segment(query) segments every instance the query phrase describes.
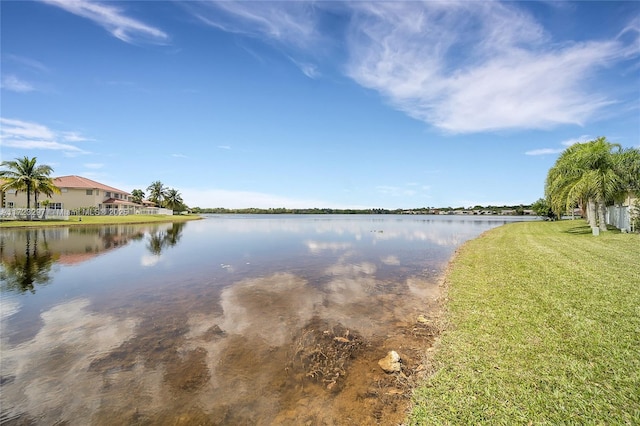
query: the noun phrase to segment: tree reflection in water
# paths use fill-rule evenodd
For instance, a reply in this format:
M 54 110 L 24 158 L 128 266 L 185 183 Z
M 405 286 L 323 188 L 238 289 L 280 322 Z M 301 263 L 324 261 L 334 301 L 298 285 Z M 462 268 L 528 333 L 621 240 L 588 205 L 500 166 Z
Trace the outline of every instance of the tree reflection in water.
M 172 223 L 171 226 L 165 229 L 155 229 L 149 233 L 147 248 L 151 254 L 158 256 L 161 255 L 164 249 L 175 246 L 179 241 L 182 236 L 182 231 L 186 223 Z
M 40 230 L 30 229 L 23 231 L 26 241 L 24 254 L 14 251 L 13 256 L 7 257 L 4 256 L 4 245 L 0 246 L 0 256 L 2 268 L 0 271 L 0 279 L 2 282 L 2 290 L 23 293 L 27 292 L 36 293 L 35 285 L 46 285 L 51 280 L 50 273 L 52 266 L 56 261 L 56 257 L 49 251 L 46 238 L 46 234 L 42 233 L 43 237 L 43 241 L 39 241 Z
M 0 288 L 2 292 L 35 293 L 37 285 L 45 285 L 52 281 L 51 274 L 52 266 L 57 263 L 67 266 L 86 261 L 103 252 L 123 247 L 131 241 L 143 240 L 145 233 L 145 227 L 122 225 L 95 226 L 48 229 L 11 230 L 0 234 Z M 148 248 L 152 253 L 159 255 L 164 248 L 175 246 L 181 237 L 184 224 L 174 224 L 173 226 L 162 230 L 158 228 L 150 232 Z

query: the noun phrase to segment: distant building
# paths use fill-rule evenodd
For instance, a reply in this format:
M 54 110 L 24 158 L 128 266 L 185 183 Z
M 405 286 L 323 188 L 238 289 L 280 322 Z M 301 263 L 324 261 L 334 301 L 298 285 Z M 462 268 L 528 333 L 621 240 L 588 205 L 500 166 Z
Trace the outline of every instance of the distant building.
M 40 193 L 38 199 L 38 206 L 33 206 L 33 192 L 31 202 L 33 207 L 42 207 L 47 199 L 49 209 L 64 209 L 69 210 L 81 208 L 96 208 L 108 211 L 141 206 L 131 201 L 132 197 L 130 193 L 80 176 L 72 175 L 54 178 L 52 183 L 60 189 L 61 194 L 53 194 L 50 198 Z M 8 190 L 0 195 L 3 208 L 22 208 L 27 206 L 26 191 Z

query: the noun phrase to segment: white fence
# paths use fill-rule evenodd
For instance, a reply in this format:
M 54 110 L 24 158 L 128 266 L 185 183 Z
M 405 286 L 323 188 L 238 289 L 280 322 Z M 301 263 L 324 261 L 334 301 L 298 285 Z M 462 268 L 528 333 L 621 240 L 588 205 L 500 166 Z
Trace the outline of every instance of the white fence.
M 0 220 L 68 220 L 70 215 L 75 216 L 119 216 L 136 215 L 140 214 L 145 215 L 165 215 L 169 216 L 173 215 L 173 210 L 162 208 L 130 208 L 108 209 L 91 208 L 68 210 L 63 209 L 25 208 L 0 208 Z
M 629 206 L 609 206 L 607 208 L 606 223 L 615 227 L 623 231 L 630 232 L 632 231 L 631 227 L 630 212 Z
M 155 215 L 170 215 L 170 216 L 174 214 L 173 210 L 164 208 L 144 208 L 136 210 L 136 214 Z
M 134 207 L 108 208 L 108 209 L 93 207 L 88 208 L 81 208 L 72 210 L 70 215 L 81 216 L 119 216 L 136 215 L 140 214 L 145 215 L 166 215 L 170 216 L 173 215 L 173 210 L 162 208 L 146 208 Z
M 69 220 L 69 210 L 59 209 L 31 208 L 0 208 L 0 220 Z

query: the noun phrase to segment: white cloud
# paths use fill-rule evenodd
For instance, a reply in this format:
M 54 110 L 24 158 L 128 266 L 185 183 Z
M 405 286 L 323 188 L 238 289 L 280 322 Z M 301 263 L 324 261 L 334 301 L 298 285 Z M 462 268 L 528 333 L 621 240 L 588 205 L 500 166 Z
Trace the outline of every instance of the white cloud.
M 561 142 L 561 145 L 565 148 L 544 148 L 527 151 L 524 154 L 532 156 L 557 154 L 562 152 L 568 147 L 577 143 L 584 143 L 589 141 L 593 139 L 590 135 L 583 135 L 576 138 L 572 138 Z
M 31 150 L 29 149 L 52 150 L 63 151 L 70 154 L 75 153 L 84 153 L 86 152 L 74 146 L 53 141 L 29 140 L 24 140 L 6 139 L 2 138 L 2 146 Z
M 85 137 L 80 134 L 81 133 L 70 131 L 66 131 L 68 132 L 61 132 L 61 135 L 62 139 L 68 142 L 75 142 L 90 141 L 94 140 Z
M 289 45 L 304 46 L 308 44 L 319 36 L 315 20 L 314 5 L 309 2 L 258 2 L 224 1 L 222 2 L 197 2 L 189 3 L 193 13 L 204 23 L 229 32 L 246 34 L 255 37 L 267 37 Z
M 62 151 L 69 155 L 83 154 L 87 152 L 71 144 L 63 142 L 70 142 L 87 139 L 74 132 L 56 132 L 43 125 L 14 119 L 0 118 L 0 141 L 3 146 L 24 149 L 31 149 L 54 150 Z M 69 134 L 76 135 L 70 139 L 76 140 L 68 141 Z
M 31 139 L 54 139 L 54 133 L 45 126 L 36 123 L 26 122 L 14 119 L 0 118 L 1 129 L 3 138 L 7 137 Z
M 331 40 L 334 46 L 345 46 L 347 59 L 342 68 L 354 81 L 383 95 L 393 107 L 448 133 L 467 133 L 514 129 L 546 129 L 565 124 L 581 125 L 617 100 L 608 98 L 591 85 L 592 78 L 597 71 L 614 63 L 638 55 L 637 19 L 622 31 L 616 39 L 570 43 L 556 43 L 537 20 L 517 3 L 455 1 L 441 2 L 353 2 L 348 4 L 293 2 L 223 2 L 189 5 L 194 14 L 208 24 L 220 29 L 276 41 L 301 53 L 322 56 L 326 51 L 326 34 L 337 34 L 338 39 Z M 321 13 L 328 11 L 345 14 L 346 27 L 323 33 Z M 317 69 L 310 60 L 301 61 L 289 58 L 310 78 L 318 77 Z
M 218 146 L 217 147 L 217 148 L 227 150 L 231 150 L 231 147 L 227 145 L 220 145 Z
M 157 43 L 163 43 L 167 41 L 169 37 L 166 33 L 161 30 L 129 17 L 124 14 L 122 9 L 114 6 L 86 0 L 40 0 L 43 2 L 63 9 L 74 14 L 91 20 L 103 27 L 118 39 L 128 43 L 134 43 L 140 41 L 147 41 Z
M 629 24 L 618 33 L 617 39 L 622 40 L 626 39 L 628 43 L 627 42 L 627 47 L 624 51 L 624 54 L 628 57 L 634 57 L 640 54 L 640 15 L 636 15 L 629 23 Z
M 567 147 L 573 145 L 577 143 L 584 143 L 593 140 L 594 138 L 588 135 L 583 135 L 576 138 L 569 139 L 561 142 L 562 145 Z
M 35 89 L 31 84 L 20 79 L 14 75 L 8 75 L 4 77 L 3 76 L 1 85 L 2 89 L 20 93 L 24 93 L 34 91 Z
M 536 149 L 528 151 L 525 152 L 526 155 L 534 156 L 555 154 L 559 153 L 563 151 L 563 149 L 545 148 L 541 148 L 543 149 Z
M 311 2 L 251 2 L 225 1 L 223 2 L 189 2 L 188 6 L 197 18 L 209 25 L 227 32 L 238 33 L 261 39 L 274 40 L 287 46 L 295 48 L 298 54 L 305 51 L 317 53 L 314 48 L 322 38 L 322 33 L 318 26 L 318 9 L 327 6 L 315 4 Z M 315 79 L 320 77 L 320 72 L 315 64 L 307 60 L 294 59 L 294 57 L 287 55 L 290 60 L 309 78 Z M 261 57 L 252 50 L 244 48 L 251 54 L 262 61 Z
M 172 157 L 177 158 L 189 158 L 186 155 L 182 154 L 171 154 Z
M 600 109 L 612 102 L 585 86 L 589 76 L 600 67 L 621 58 L 626 48 L 617 41 L 583 42 L 558 46 L 551 45 L 543 28 L 529 15 L 513 6 L 492 2 L 410 2 L 404 3 L 353 3 L 358 15 L 349 42 L 351 56 L 347 72 L 358 83 L 381 93 L 397 108 L 416 118 L 448 132 L 461 133 L 489 131 L 501 129 L 548 128 L 561 124 L 582 124 Z
M 316 65 L 309 63 L 296 60 L 290 57 L 289 59 L 308 77 L 314 79 L 319 78 L 321 74 Z

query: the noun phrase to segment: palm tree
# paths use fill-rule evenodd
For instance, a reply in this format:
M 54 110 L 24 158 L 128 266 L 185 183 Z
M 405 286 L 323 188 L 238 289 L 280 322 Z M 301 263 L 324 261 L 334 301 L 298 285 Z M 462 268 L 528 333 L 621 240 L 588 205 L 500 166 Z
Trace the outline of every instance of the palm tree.
M 142 190 L 138 189 L 134 189 L 131 194 L 132 196 L 132 200 L 134 203 L 141 204 L 145 196 L 145 194 Z
M 625 198 L 630 192 L 640 196 L 640 149 L 636 148 L 628 148 L 615 157 L 615 167 L 619 174 L 622 181 L 621 190 L 619 194 L 615 197 L 617 202 Z
M 559 214 L 577 203 L 587 207 L 587 217 L 591 226 L 599 225 L 600 230 L 606 231 L 606 203 L 620 194 L 628 180 L 621 169 L 621 156 L 623 152 L 619 144 L 608 142 L 605 137 L 600 137 L 590 142 L 575 144 L 565 150 L 560 156 L 548 174 L 545 187 L 545 191 L 554 211 Z
M 37 208 L 38 202 L 38 195 L 41 193 L 49 198 L 55 193 L 60 195 L 61 191 L 53 182 L 53 179 L 48 177 L 39 177 L 34 180 L 33 184 L 34 198 L 34 203 Z
M 34 204 L 37 209 L 38 203 L 38 195 L 41 193 L 50 198 L 54 193 L 61 194 L 61 189 L 54 185 L 52 179 L 47 177 L 48 178 L 34 180 Z M 44 211 L 42 216 L 42 220 L 46 218 L 46 210 L 49 204 L 49 200 L 45 200 L 43 203 L 44 207 Z
M 11 189 L 18 191 L 25 191 L 27 196 L 27 209 L 30 209 L 31 195 L 32 191 L 47 193 L 53 193 L 55 186 L 49 176 L 54 170 L 48 165 L 36 165 L 37 157 L 29 158 L 26 156 L 21 159 L 17 159 L 12 161 L 3 161 L 0 165 L 5 170 L 0 170 L 0 176 L 4 181 L 0 188 L 0 190 L 5 191 Z
M 179 192 L 179 191 L 173 188 L 171 188 L 166 190 L 165 195 L 165 206 L 173 210 L 182 205 L 183 205 L 183 201 Z
M 577 201 L 582 204 L 583 200 L 574 200 L 569 197 L 570 184 L 575 178 L 577 174 L 573 167 L 571 160 L 574 151 L 579 148 L 579 144 L 575 144 L 563 151 L 552 168 L 549 170 L 545 184 L 545 194 L 552 210 L 560 217 L 566 211 L 569 206 Z M 587 211 L 587 218 L 591 221 L 591 215 Z
M 160 181 L 154 181 L 147 187 L 147 191 L 149 191 L 149 200 L 157 204 L 155 205 L 161 206 L 162 202 L 165 198 L 166 188 Z

